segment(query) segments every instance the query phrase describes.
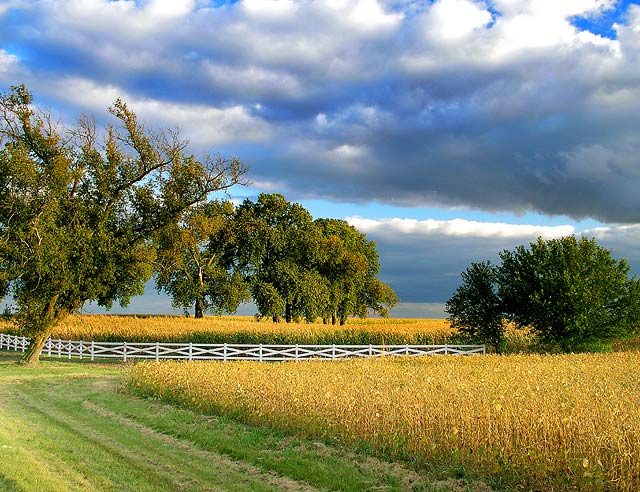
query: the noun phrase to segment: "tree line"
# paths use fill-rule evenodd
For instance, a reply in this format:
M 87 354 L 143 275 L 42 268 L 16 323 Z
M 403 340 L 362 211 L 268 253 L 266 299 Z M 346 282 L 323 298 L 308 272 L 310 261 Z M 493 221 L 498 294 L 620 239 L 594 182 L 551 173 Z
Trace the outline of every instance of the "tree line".
M 568 237 L 546 240 L 541 238 L 527 246 L 519 246 L 512 251 L 504 250 L 499 255 L 501 263 L 495 266 L 489 261 L 473 263 L 462 274 L 462 282 L 445 305 L 452 327 L 474 339 L 488 342 L 499 353 L 504 345 L 507 323 L 513 323 L 516 328 L 530 330 L 544 349 L 566 351 L 607 350 L 612 342 L 640 333 L 640 280 L 629 276 L 629 266 L 626 261 L 613 258 L 610 251 L 597 244 L 596 239 Z
M 240 159 L 209 155 L 195 158 L 177 130 L 154 130 L 144 126 L 123 101 L 117 99 L 108 111 L 118 121 L 99 133 L 95 121 L 83 115 L 72 129 L 61 126 L 48 112 L 34 105 L 31 93 L 23 84 L 0 96 L 0 300 L 10 293 L 18 309 L 16 320 L 32 341 L 22 361 L 36 364 L 42 347 L 56 324 L 91 300 L 109 309 L 115 301 L 126 307 L 132 297 L 143 293 L 146 282 L 155 274 L 157 287 L 170 293 L 177 307 L 193 303 L 197 313 L 234 311 L 240 301 L 253 297 L 261 315 L 284 320 L 322 318 L 343 322 L 349 315 L 365 315 L 369 308 L 382 314 L 398 300 L 392 290 L 375 277 L 379 267 L 375 244 L 343 221 L 313 218 L 300 205 L 288 203 L 281 195 L 262 195 L 255 203 L 246 201 L 236 208 L 227 202 L 209 200 L 212 194 L 246 182 L 247 168 Z
M 214 314 L 234 312 L 240 303 L 252 299 L 257 306 L 258 316 L 271 318 L 275 322 L 300 320 L 313 321 L 321 317 L 325 323 L 344 324 L 349 316 L 365 317 L 370 310 L 385 317 L 398 300 L 393 290 L 378 279 L 379 261 L 375 243 L 342 219 L 316 219 L 300 204 L 288 202 L 281 194 L 261 194 L 255 202 L 248 199 L 235 208 L 229 201 L 210 201 L 188 210 L 183 219 L 160 231 L 156 264 L 156 287 L 171 296 L 174 307 L 187 311 L 193 306 L 196 318 L 208 311 Z

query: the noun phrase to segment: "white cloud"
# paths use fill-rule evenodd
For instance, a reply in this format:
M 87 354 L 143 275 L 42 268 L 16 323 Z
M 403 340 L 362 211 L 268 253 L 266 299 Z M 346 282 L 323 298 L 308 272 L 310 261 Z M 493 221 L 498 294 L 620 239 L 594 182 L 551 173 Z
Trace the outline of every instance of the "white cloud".
M 75 78 L 68 78 L 53 82 L 50 92 L 59 98 L 91 112 L 101 114 L 119 97 L 133 109 L 142 121 L 148 121 L 164 127 L 179 127 L 183 132 L 183 136 L 189 138 L 194 145 L 217 145 L 233 141 L 261 141 L 268 138 L 271 133 L 268 123 L 261 118 L 252 115 L 250 110 L 240 105 L 221 108 L 199 104 L 181 104 L 146 98 L 139 98 L 114 85 L 102 85 L 87 79 Z
M 292 17 L 298 10 L 298 5 L 293 0 L 242 0 L 242 6 L 249 16 L 255 17 L 268 20 L 282 20 Z
M 544 226 L 520 224 L 512 224 L 496 222 L 481 222 L 462 219 L 442 220 L 429 219 L 425 220 L 398 218 L 376 220 L 359 217 L 349 217 L 345 220 L 362 232 L 390 235 L 415 235 L 430 236 L 439 235 L 459 237 L 494 238 L 536 238 L 540 236 L 544 238 L 556 238 L 574 234 L 574 227 L 570 225 L 556 226 Z
M 381 128 L 387 128 L 391 127 L 394 121 L 392 114 L 378 107 L 359 104 L 354 104 L 340 109 L 340 111 L 330 114 L 320 113 L 316 115 L 313 121 L 315 129 L 322 134 L 330 133 L 342 138 L 346 136 L 357 137 L 363 137 Z
M 0 49 L 0 74 L 9 73 L 16 69 L 16 68 L 19 63 L 19 58 L 15 55 L 9 53 L 3 49 Z
M 337 146 L 329 152 L 336 157 L 342 159 L 358 159 L 366 156 L 367 152 L 366 148 L 362 146 L 356 145 L 342 144 L 344 145 Z
M 356 28 L 364 31 L 377 32 L 394 29 L 398 26 L 404 17 L 402 13 L 398 12 L 394 12 L 390 13 L 384 10 L 377 0 L 329 0 L 324 3 L 328 9 L 334 11 L 341 20 L 346 22 Z M 316 2 L 320 5 L 324 2 Z
M 286 71 L 271 69 L 253 65 L 236 67 L 227 64 L 215 63 L 209 60 L 204 60 L 203 65 L 209 80 L 217 87 L 249 96 L 258 97 L 264 95 L 274 95 L 287 98 L 299 98 L 305 94 L 305 88 L 295 75 Z
M 195 0 L 149 0 L 142 11 L 147 15 L 155 19 L 166 20 L 176 20 L 192 12 L 195 5 Z
M 456 40 L 465 37 L 475 29 L 485 26 L 491 22 L 492 16 L 484 4 L 469 0 L 438 0 L 430 9 L 426 18 L 426 25 L 427 35 L 438 40 Z
M 45 0 L 49 13 L 55 21 L 49 27 L 55 29 L 59 26 L 64 26 L 71 29 L 86 32 L 101 33 L 113 39 L 115 34 L 119 42 L 148 36 L 165 31 L 173 32 L 177 23 L 184 19 L 193 12 L 196 4 L 194 0 L 149 0 L 143 3 L 138 3 L 132 0 Z M 64 31 L 59 34 L 64 36 Z

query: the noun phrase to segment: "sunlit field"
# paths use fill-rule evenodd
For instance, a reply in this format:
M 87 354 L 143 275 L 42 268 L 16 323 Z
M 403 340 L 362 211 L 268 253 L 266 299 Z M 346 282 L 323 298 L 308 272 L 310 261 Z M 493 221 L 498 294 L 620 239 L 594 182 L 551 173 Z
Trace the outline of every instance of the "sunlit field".
M 526 490 L 609 490 L 634 492 L 640 489 L 640 352 L 607 354 L 434 357 L 276 363 L 164 362 L 134 365 L 128 385 L 138 393 L 176 403 L 207 413 L 231 415 L 250 423 L 271 426 L 317 438 L 368 447 L 384 455 L 406 459 L 420 467 L 435 462 L 481 474 L 494 483 L 516 484 Z
M 151 316 L 147 317 L 98 315 L 73 315 L 55 328 L 52 337 L 71 340 L 159 342 L 227 343 L 324 344 L 434 344 L 455 343 L 457 339 L 446 320 L 440 319 L 350 319 L 345 326 L 324 325 L 320 322 L 311 324 L 303 323 L 275 323 L 265 320 L 258 322 L 252 317 L 208 317 L 198 319 L 175 316 Z M 1 331 L 14 333 L 16 329 L 4 322 L 0 327 Z

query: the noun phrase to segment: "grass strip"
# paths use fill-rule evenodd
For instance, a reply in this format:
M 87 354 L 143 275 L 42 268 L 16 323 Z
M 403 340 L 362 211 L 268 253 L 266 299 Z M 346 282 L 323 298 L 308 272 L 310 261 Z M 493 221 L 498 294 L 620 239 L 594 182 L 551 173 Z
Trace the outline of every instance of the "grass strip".
M 0 355 L 0 491 L 19 492 L 96 491 L 276 491 L 377 491 L 466 490 L 463 484 L 456 482 L 453 488 L 439 488 L 414 471 L 400 464 L 389 462 L 265 428 L 245 425 L 227 418 L 200 415 L 186 409 L 130 395 L 122 389 L 126 367 L 103 364 L 80 364 L 64 362 L 45 362 L 37 369 L 14 366 L 15 357 Z

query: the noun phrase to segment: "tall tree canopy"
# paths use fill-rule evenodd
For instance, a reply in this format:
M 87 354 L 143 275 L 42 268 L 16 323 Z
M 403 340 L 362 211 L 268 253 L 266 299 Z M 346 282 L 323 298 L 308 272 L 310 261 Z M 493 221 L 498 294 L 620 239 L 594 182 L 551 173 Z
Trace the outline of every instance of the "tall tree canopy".
M 56 324 L 90 300 L 109 308 L 115 300 L 126 306 L 131 296 L 142 294 L 146 280 L 150 279 L 155 252 L 153 239 L 160 230 L 179 219 L 186 209 L 207 199 L 209 193 L 227 188 L 241 181 L 246 171 L 240 160 L 206 157 L 201 160 L 186 152 L 187 146 L 176 131 L 154 132 L 144 127 L 123 101 L 117 99 L 109 111 L 118 121 L 118 125 L 108 127 L 103 138 L 99 137 L 94 123 L 86 117 L 81 117 L 76 127 L 68 129 L 57 124 L 48 113 L 33 107 L 33 96 L 23 85 L 0 97 L 0 286 L 3 294 L 11 293 L 18 308 L 18 321 L 32 341 L 23 361 L 37 363 L 42 346 Z
M 505 321 L 502 302 L 498 294 L 497 275 L 496 270 L 490 261 L 474 263 L 461 274 L 462 282 L 453 295 L 446 303 L 445 308 L 449 316 L 451 327 L 475 339 L 487 342 L 500 354 L 505 332 Z
M 328 301 L 328 289 L 325 281 L 313 267 L 320 252 L 320 235 L 308 211 L 299 204 L 289 202 L 280 194 L 261 194 L 256 202 L 245 200 L 236 210 L 236 226 L 238 230 L 238 261 L 245 276 L 250 283 L 252 294 L 260 315 L 270 317 L 276 322 L 283 314 L 286 321 L 290 322 L 295 318 L 303 318 L 313 320 L 321 314 L 322 308 Z
M 319 229 L 322 236 L 321 254 L 316 267 L 329 286 L 329 302 L 325 311 L 326 316 L 331 318 L 334 325 L 338 319 L 342 325 L 349 316 L 366 316 L 369 309 L 385 317 L 388 316 L 388 309 L 394 306 L 399 300 L 391 288 L 376 278 L 379 272 L 379 259 L 375 243 L 368 240 L 365 235 L 343 220 L 335 219 L 316 219 L 315 224 Z
M 282 195 L 261 194 L 256 203 L 246 199 L 236 210 L 236 223 L 238 242 L 238 262 L 251 286 L 252 293 L 260 314 L 277 320 L 283 316 L 288 323 L 297 317 L 311 321 L 320 316 L 344 323 L 349 315 L 365 316 L 370 308 L 386 317 L 389 308 L 399 301 L 392 289 L 378 279 L 379 261 L 375 243 L 344 221 L 333 219 L 319 219 L 314 221 L 308 211 L 298 204 L 287 202 Z
M 214 200 L 193 207 L 187 211 L 181 221 L 172 223 L 160 231 L 156 264 L 156 287 L 170 295 L 174 308 L 183 308 L 187 314 L 190 307 L 194 307 L 195 318 L 202 318 L 206 311 L 216 314 L 231 313 L 236 311 L 240 303 L 249 299 L 248 288 L 240 273 L 233 269 L 235 255 L 232 225 L 234 210 L 231 202 Z
M 531 329 L 541 343 L 555 345 L 566 351 L 577 351 L 591 348 L 639 331 L 640 321 L 640 282 L 629 275 L 629 267 L 625 260 L 614 260 L 610 251 L 598 245 L 594 239 L 568 237 L 544 241 L 540 238 L 528 247 L 520 246 L 511 251 L 500 252 L 501 264 L 493 267 L 488 263 L 473 264 L 463 275 L 463 282 L 446 306 L 455 326 L 462 330 L 483 337 L 492 343 L 497 342 L 503 320 L 512 321 L 517 327 Z
M 638 328 L 637 306 L 640 301 L 638 280 L 628 277 L 629 267 L 625 259 L 617 260 L 612 257 L 610 251 L 598 245 L 594 239 L 568 237 L 550 240 L 539 239 L 527 248 L 520 246 L 513 251 L 503 251 L 500 255 L 502 263 L 497 272 L 500 297 L 507 317 L 521 327 L 531 327 L 543 343 L 556 343 L 565 351 L 578 350 L 595 342 L 604 342 L 627 335 Z

